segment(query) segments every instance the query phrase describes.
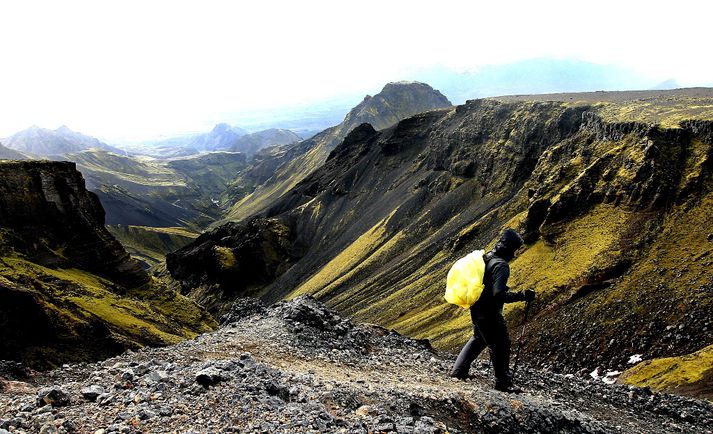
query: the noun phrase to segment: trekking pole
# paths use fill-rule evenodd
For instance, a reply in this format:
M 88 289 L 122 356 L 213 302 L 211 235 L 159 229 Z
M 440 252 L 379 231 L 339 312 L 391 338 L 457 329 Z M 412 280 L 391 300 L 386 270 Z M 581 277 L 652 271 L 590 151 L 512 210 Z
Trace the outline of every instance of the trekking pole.
M 515 360 L 512 372 L 512 379 L 514 380 L 518 365 L 521 347 L 526 325 L 528 319 L 530 307 L 531 305 L 531 301 L 527 301 L 525 306 L 524 317 L 521 331 L 520 335 L 518 339 L 518 344 L 516 352 Z

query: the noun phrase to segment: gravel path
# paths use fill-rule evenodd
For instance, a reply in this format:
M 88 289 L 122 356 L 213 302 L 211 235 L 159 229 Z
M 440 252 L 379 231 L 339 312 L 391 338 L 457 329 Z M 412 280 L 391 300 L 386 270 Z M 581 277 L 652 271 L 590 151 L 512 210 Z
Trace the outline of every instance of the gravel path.
M 266 308 L 251 300 L 238 301 L 219 330 L 171 347 L 146 349 L 92 364 L 70 365 L 23 381 L 5 382 L 5 391 L 0 397 L 0 432 L 85 433 L 181 432 L 251 432 L 446 433 L 471 432 L 516 433 L 526 432 L 597 433 L 712 433 L 713 405 L 709 402 L 655 393 L 647 390 L 580 379 L 525 368 L 518 377 L 526 392 L 514 396 L 492 390 L 489 366 L 483 361 L 474 369 L 471 381 L 454 381 L 446 375 L 453 357 L 435 354 L 424 342 L 415 341 L 375 326 L 354 325 L 310 298 L 303 297 Z

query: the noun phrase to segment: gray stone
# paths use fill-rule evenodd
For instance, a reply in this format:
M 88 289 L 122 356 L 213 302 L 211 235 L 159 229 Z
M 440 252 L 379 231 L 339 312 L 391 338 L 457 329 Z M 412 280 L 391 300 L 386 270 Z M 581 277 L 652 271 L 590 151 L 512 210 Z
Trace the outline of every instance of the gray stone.
M 99 396 L 105 393 L 105 389 L 99 385 L 91 385 L 81 389 L 81 393 L 84 399 L 91 401 L 96 401 Z

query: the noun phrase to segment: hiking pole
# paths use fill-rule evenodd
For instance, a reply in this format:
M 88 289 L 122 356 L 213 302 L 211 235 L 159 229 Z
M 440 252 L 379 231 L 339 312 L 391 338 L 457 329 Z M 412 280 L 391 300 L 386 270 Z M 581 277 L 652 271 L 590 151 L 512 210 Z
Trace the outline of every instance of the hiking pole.
M 531 305 L 531 301 L 527 301 L 525 306 L 524 317 L 521 331 L 520 335 L 518 339 L 518 343 L 516 351 L 515 361 L 513 366 L 512 375 L 512 379 L 514 380 L 516 374 L 519 361 L 520 352 L 522 345 L 522 341 L 525 331 L 526 324 L 528 319 L 530 307 Z

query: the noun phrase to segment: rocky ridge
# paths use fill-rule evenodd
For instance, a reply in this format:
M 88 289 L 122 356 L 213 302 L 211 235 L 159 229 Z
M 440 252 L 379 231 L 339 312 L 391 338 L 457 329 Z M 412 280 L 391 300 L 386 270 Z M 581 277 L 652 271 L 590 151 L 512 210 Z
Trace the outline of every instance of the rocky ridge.
M 356 325 L 307 296 L 266 307 L 256 300 L 238 300 L 220 329 L 170 347 L 133 350 L 99 363 L 70 365 L 28 378 L 5 380 L 0 401 L 0 429 L 13 432 L 104 433 L 165 432 L 251 432 L 452 433 L 467 432 L 518 433 L 522 432 L 575 433 L 710 433 L 713 422 L 713 406 L 708 402 L 676 397 L 627 386 L 612 385 L 523 368 L 517 378 L 527 391 L 515 396 L 491 390 L 489 366 L 478 362 L 473 378 L 467 381 L 454 381 L 445 376 L 453 357 L 436 353 L 425 341 L 415 341 L 373 325 Z
M 426 111 L 447 107 L 451 105 L 447 98 L 438 91 L 424 83 L 414 82 L 396 82 L 386 84 L 381 92 L 373 96 L 367 95 L 362 102 L 350 110 L 341 123 L 294 145 L 268 149 L 257 157 L 253 164 L 237 176 L 227 194 L 232 205 L 227 215 L 227 219 L 237 221 L 256 214 L 269 208 L 284 194 L 323 164 L 329 153 L 355 128 L 364 122 L 369 123 L 377 130 L 384 129 L 408 117 Z

